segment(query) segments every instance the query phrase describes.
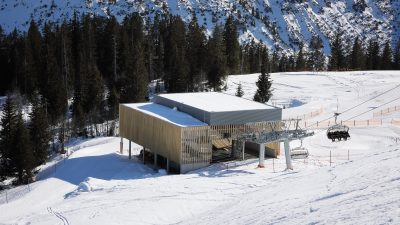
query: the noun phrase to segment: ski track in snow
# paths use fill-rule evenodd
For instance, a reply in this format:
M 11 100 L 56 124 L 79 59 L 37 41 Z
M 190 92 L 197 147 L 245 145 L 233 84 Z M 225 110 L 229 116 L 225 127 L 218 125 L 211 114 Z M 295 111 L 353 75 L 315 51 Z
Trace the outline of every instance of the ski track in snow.
M 47 210 L 49 213 L 55 216 L 60 219 L 63 223 L 65 225 L 69 225 L 69 223 L 66 217 L 65 217 L 60 213 L 55 211 L 50 207 L 48 207 Z

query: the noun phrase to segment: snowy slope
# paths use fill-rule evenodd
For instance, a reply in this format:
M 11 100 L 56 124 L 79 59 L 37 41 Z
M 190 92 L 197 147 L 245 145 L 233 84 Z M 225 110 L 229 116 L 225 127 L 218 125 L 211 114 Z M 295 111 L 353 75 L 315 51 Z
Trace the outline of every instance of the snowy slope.
M 274 160 L 267 158 L 264 169 L 257 169 L 257 160 L 250 160 L 242 164 L 233 162 L 214 165 L 188 174 L 167 176 L 157 173 L 135 160 L 129 161 L 126 156 L 116 152 L 119 147 L 119 138 L 98 138 L 77 144 L 74 148 L 79 149 L 60 165 L 52 176 L 31 185 L 31 191 L 7 204 L 0 204 L 0 224 L 182 224 L 317 224 L 400 224 L 400 148 L 395 138 L 400 139 L 400 128 L 387 124 L 376 127 L 359 127 L 350 129 L 351 139 L 346 142 L 333 143 L 326 138 L 325 130 L 315 130 L 316 134 L 304 140 L 303 146 L 309 148 L 310 156 L 308 160 L 294 160 L 294 171 L 285 171 L 284 155 Z M 315 73 L 292 73 L 272 74 L 273 86 L 276 90 L 274 98 L 277 104 L 285 104 L 293 99 L 301 99 L 303 104 L 283 110 L 284 116 L 291 117 L 311 111 L 322 106 L 324 110 L 320 118 L 329 117 L 336 108 L 337 97 L 343 109 L 354 106 L 364 99 L 375 97 L 400 83 L 400 71 L 391 72 Z M 399 97 L 399 90 L 394 89 L 384 97 L 379 97 L 342 115 L 349 117 L 360 114 L 376 103 L 386 103 Z M 256 75 L 229 76 L 228 83 L 242 81 L 246 96 L 251 96 L 254 91 Z M 386 115 L 387 119 L 400 119 L 400 112 Z M 373 117 L 372 112 L 361 116 L 365 119 Z M 300 142 L 292 141 L 292 147 L 298 146 Z M 138 154 L 139 146 L 134 146 L 134 153 Z M 391 104 L 399 105 L 400 101 L 395 99 Z M 329 162 L 330 152 L 332 156 L 332 168 Z M 1 193 L 0 198 L 5 196 Z
M 291 107 L 283 111 L 283 118 L 295 118 L 300 115 L 323 109 L 324 113 L 312 120 L 320 120 L 331 116 L 339 109 L 340 113 L 354 106 L 362 103 L 388 90 L 394 89 L 340 116 L 339 119 L 344 120 L 351 118 L 363 112 L 371 109 L 371 111 L 357 117 L 356 119 L 367 119 L 372 118 L 373 113 L 385 108 L 392 106 L 400 105 L 400 100 L 389 102 L 400 96 L 400 71 L 358 71 L 356 72 L 305 72 L 283 73 L 274 73 L 270 75 L 273 82 L 273 95 L 268 104 L 275 105 L 279 107 Z M 229 76 L 226 82 L 228 87 L 227 94 L 235 94 L 238 84 L 241 83 L 244 93 L 243 98 L 252 99 L 257 89 L 255 83 L 257 81 L 259 74 Z M 384 104 L 381 108 L 373 109 Z
M 357 35 L 365 43 L 372 38 L 376 38 L 382 43 L 391 39 L 394 45 L 400 37 L 400 0 L 392 0 L 369 1 L 359 0 L 352 1 L 346 0 L 331 1 L 321 0 L 252 0 L 248 1 L 230 0 L 146 0 L 142 1 L 124 0 L 44 0 L 38 1 L 18 0 L 14 1 L 6 0 L 0 0 L 0 25 L 7 31 L 11 31 L 16 27 L 26 31 L 32 17 L 42 26 L 47 20 L 59 23 L 66 19 L 70 19 L 76 11 L 79 15 L 83 13 L 90 13 L 101 16 L 116 16 L 120 22 L 126 14 L 138 12 L 145 17 L 152 17 L 157 13 L 163 13 L 167 12 L 179 15 L 185 20 L 189 20 L 193 13 L 197 16 L 199 23 L 210 31 L 216 23 L 223 23 L 227 16 L 231 14 L 239 21 L 241 40 L 246 43 L 252 39 L 262 41 L 271 48 L 282 48 L 286 50 L 297 49 L 300 42 L 307 44 L 313 35 L 319 35 L 323 41 L 325 53 L 330 54 L 329 41 L 338 29 L 344 30 L 344 43 L 351 43 Z

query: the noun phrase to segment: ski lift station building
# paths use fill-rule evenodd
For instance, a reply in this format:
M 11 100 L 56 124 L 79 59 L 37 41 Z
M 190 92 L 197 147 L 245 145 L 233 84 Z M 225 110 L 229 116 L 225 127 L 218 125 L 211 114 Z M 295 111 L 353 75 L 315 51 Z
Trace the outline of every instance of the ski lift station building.
M 138 144 L 142 146 L 147 154 L 142 153 L 143 159 L 150 154 L 156 165 L 178 173 L 184 173 L 210 165 L 216 156 L 216 152 L 225 153 L 231 158 L 239 158 L 240 152 L 235 152 L 233 146 L 237 137 L 241 134 L 275 129 L 279 129 L 282 118 L 282 109 L 227 94 L 212 92 L 196 93 L 161 94 L 153 97 L 152 102 L 129 104 L 120 104 L 119 115 L 120 136 Z M 279 143 L 269 143 L 267 147 L 275 157 L 280 151 Z M 243 156 L 245 151 L 243 147 Z

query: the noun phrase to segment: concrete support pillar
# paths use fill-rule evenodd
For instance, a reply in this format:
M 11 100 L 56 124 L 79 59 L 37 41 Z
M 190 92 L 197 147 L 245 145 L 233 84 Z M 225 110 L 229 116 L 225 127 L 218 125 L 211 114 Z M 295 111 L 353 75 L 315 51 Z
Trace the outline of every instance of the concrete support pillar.
M 154 166 L 158 167 L 157 166 L 157 153 L 154 153 Z
M 260 168 L 264 168 L 265 166 L 264 167 L 265 155 L 265 144 L 261 143 L 263 144 L 259 144 L 259 163 L 258 167 Z
M 120 144 L 120 154 L 123 154 L 123 137 L 121 137 Z
M 129 139 L 129 159 L 131 159 L 131 141 Z
M 288 139 L 285 139 L 284 141 L 285 155 L 287 167 L 285 168 L 288 169 L 293 170 L 293 169 L 290 153 L 290 144 Z
M 245 160 L 245 141 L 243 141 L 242 144 L 242 160 Z

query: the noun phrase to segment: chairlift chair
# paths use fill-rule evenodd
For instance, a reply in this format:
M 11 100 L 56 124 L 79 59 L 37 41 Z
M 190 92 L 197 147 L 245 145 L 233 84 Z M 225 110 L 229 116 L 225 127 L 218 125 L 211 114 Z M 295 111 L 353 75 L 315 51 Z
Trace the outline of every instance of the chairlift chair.
M 308 149 L 302 146 L 302 139 L 301 141 L 301 145 L 298 147 L 294 147 L 296 148 L 291 149 L 290 154 L 291 158 L 294 159 L 303 159 L 308 158 L 309 154 Z
M 336 140 L 341 141 L 342 139 L 346 142 L 349 137 L 350 139 L 349 131 L 349 127 L 345 125 L 339 124 L 337 122 L 337 116 L 341 114 L 340 113 L 336 113 L 334 114 L 335 118 L 335 125 L 332 126 L 328 128 L 327 133 L 327 137 L 333 141 L 331 142 L 335 142 Z

